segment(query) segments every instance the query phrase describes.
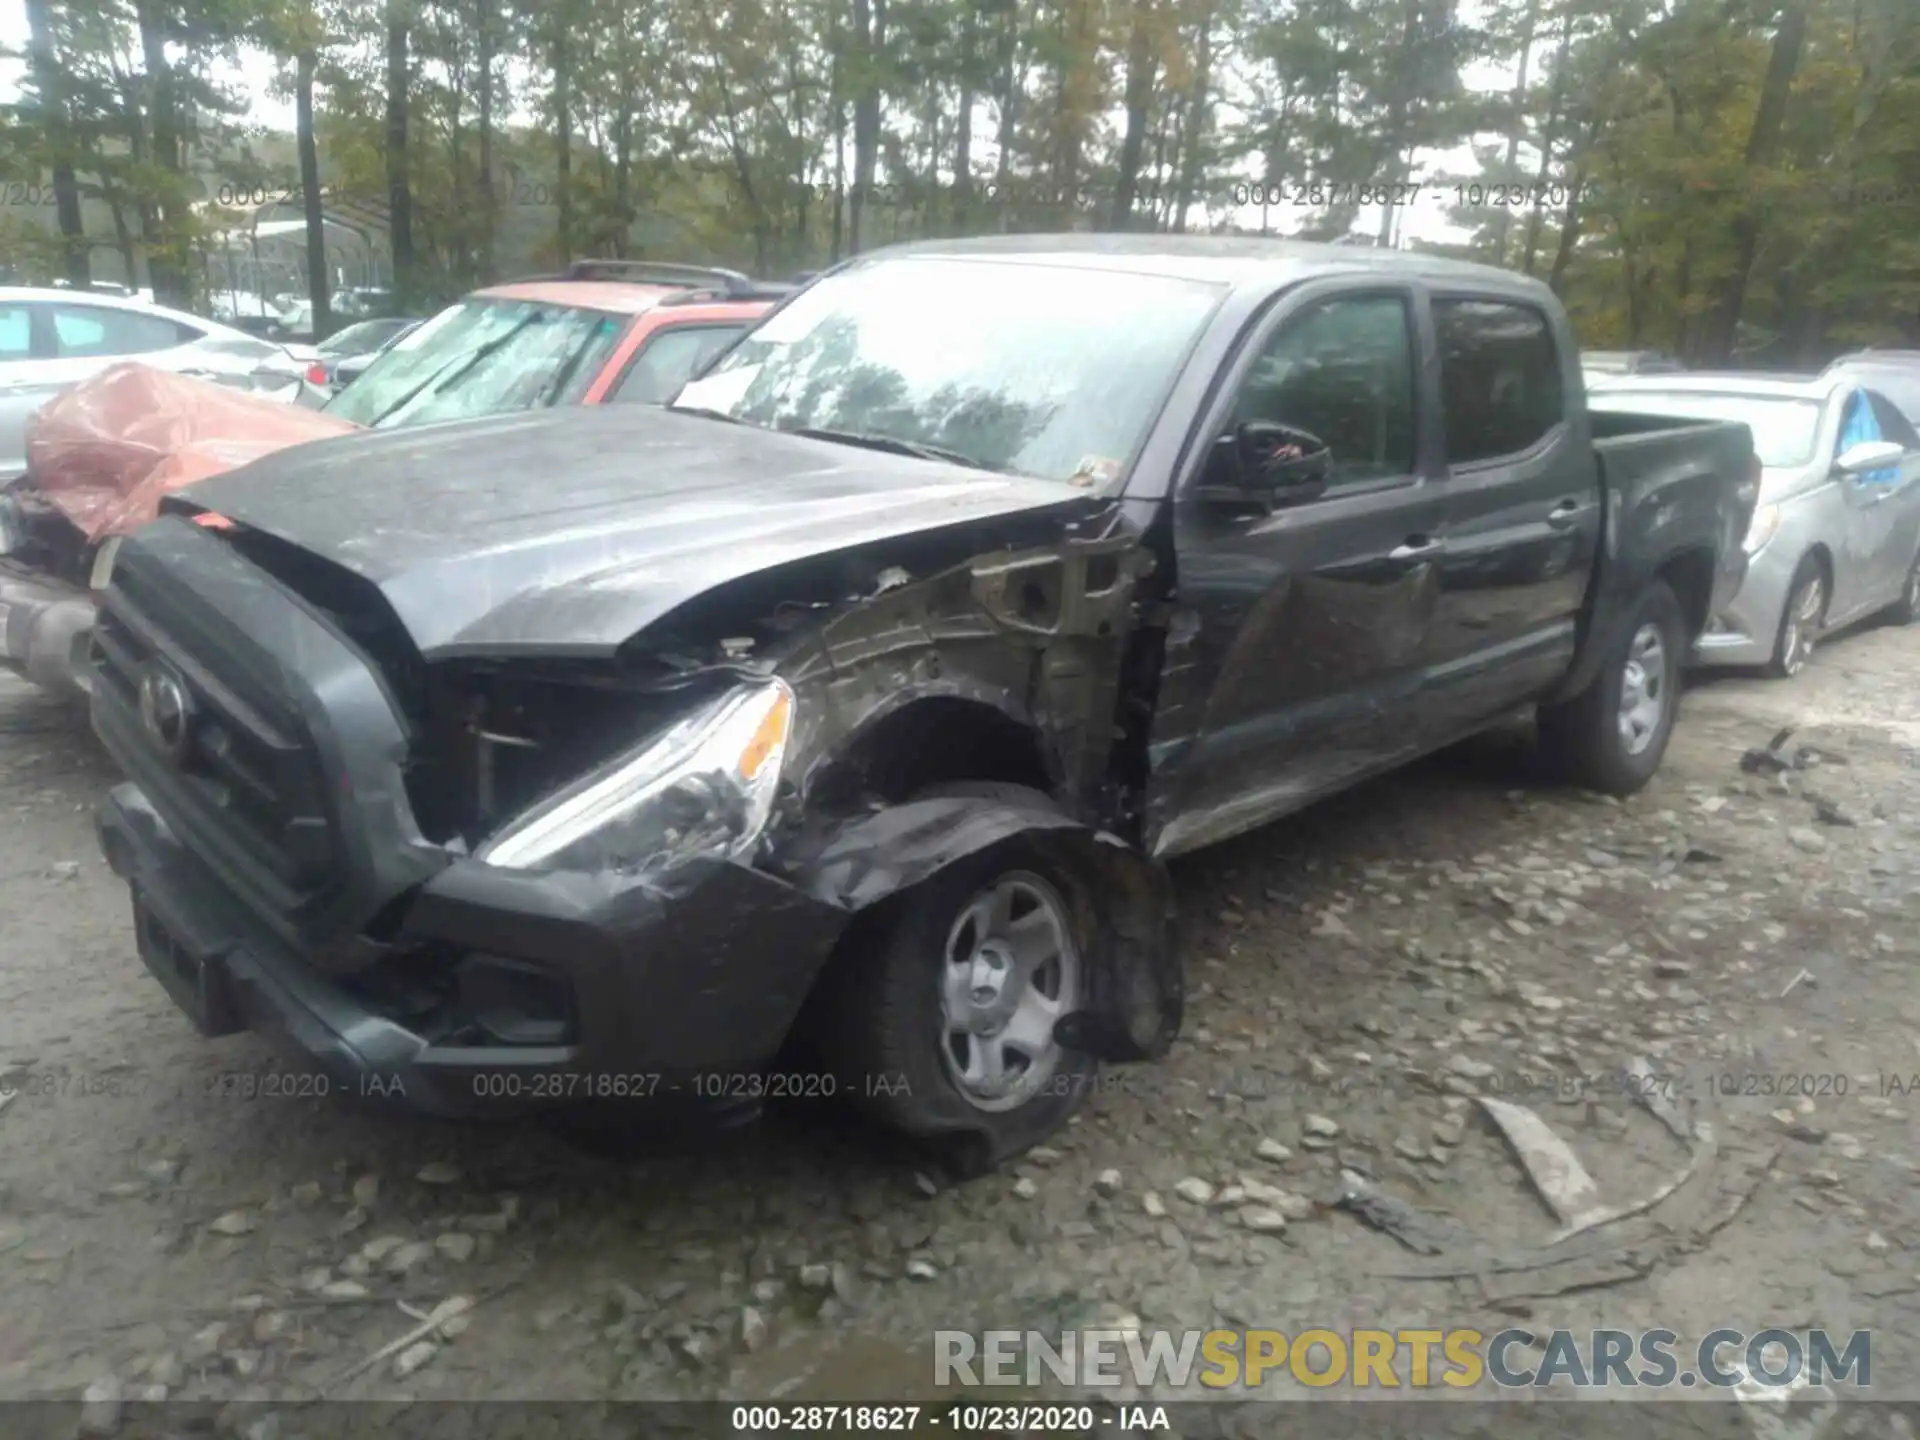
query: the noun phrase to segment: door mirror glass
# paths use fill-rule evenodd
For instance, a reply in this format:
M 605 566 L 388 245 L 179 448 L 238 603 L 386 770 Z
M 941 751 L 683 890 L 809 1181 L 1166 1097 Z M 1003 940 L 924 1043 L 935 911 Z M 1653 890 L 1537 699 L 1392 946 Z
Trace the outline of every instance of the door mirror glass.
M 1333 455 L 1327 443 L 1308 431 L 1270 421 L 1249 420 L 1232 427 L 1217 438 L 1198 491 L 1199 497 L 1237 510 L 1270 511 L 1314 499 L 1326 492 L 1333 473 Z
M 1899 444 L 1888 441 L 1863 441 L 1850 446 L 1837 457 L 1836 466 L 1843 473 L 1856 478 L 1863 477 L 1871 472 L 1899 465 L 1906 454 Z
M 1276 504 L 1291 504 L 1316 497 L 1325 491 L 1332 473 L 1332 452 L 1326 441 L 1303 429 L 1263 420 L 1248 420 L 1238 426 L 1233 437 L 1241 482 L 1245 488 L 1267 496 Z

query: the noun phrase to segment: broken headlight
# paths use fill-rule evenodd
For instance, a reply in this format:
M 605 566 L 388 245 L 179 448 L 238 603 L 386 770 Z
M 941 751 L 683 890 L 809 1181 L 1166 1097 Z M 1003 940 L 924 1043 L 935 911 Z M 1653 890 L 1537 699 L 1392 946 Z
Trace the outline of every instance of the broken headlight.
M 476 853 L 479 860 L 508 869 L 640 870 L 696 855 L 738 859 L 751 852 L 770 816 L 792 720 L 793 695 L 778 679 L 733 690 L 686 716 L 653 740 L 543 802 L 495 835 Z

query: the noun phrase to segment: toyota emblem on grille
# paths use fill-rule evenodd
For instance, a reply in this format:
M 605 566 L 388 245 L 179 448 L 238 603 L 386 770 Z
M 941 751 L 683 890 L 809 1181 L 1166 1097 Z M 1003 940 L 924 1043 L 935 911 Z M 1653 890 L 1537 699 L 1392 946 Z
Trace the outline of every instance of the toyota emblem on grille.
M 190 745 L 193 717 L 192 701 L 184 683 L 170 668 L 157 664 L 146 670 L 138 686 L 138 705 L 143 724 L 160 751 L 176 766 L 185 760 Z

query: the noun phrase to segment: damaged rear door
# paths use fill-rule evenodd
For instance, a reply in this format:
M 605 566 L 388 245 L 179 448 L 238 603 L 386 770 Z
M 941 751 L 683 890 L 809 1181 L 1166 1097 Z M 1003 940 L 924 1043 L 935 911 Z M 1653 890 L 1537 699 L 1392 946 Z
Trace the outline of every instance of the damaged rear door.
M 1177 493 L 1174 519 L 1179 603 L 1172 625 L 1154 748 L 1158 792 L 1150 809 L 1149 845 L 1161 855 L 1190 850 L 1255 826 L 1420 748 L 1427 738 L 1418 721 L 1423 652 L 1433 617 L 1441 539 L 1440 495 L 1429 479 L 1434 449 L 1418 358 L 1432 348 L 1410 287 L 1333 280 L 1285 296 L 1242 346 L 1200 434 L 1207 438 Z M 1324 484 L 1264 491 L 1234 474 L 1250 424 L 1306 432 L 1325 444 Z

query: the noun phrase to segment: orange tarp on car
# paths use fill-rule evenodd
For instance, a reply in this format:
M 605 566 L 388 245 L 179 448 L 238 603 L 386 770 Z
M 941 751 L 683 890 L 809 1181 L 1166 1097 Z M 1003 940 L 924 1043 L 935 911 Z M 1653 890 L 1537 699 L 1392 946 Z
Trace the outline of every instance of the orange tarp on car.
M 288 446 L 356 431 L 360 426 L 319 412 L 131 362 L 117 365 L 57 396 L 38 413 L 27 442 L 27 480 L 93 544 L 111 535 L 123 534 L 154 518 L 163 495 Z

